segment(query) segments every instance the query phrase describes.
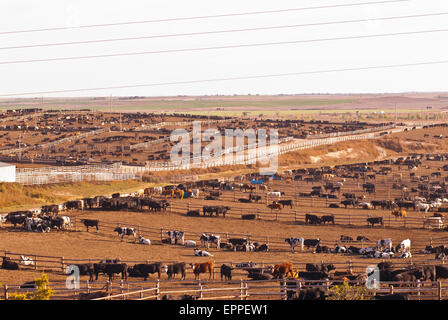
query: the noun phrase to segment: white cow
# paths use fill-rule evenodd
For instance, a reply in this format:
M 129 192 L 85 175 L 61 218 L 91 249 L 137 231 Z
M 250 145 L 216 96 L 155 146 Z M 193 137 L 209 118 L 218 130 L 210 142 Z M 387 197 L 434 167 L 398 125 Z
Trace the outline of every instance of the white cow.
M 267 192 L 267 196 L 272 197 L 280 197 L 282 196 L 282 192 L 278 191 L 274 191 L 270 192 Z
M 151 243 L 150 239 L 144 238 L 144 237 L 140 235 L 139 238 L 139 239 L 138 243 L 141 244 L 147 245 L 151 245 Z
M 185 240 L 184 242 L 184 246 L 189 247 L 196 247 L 197 245 L 195 241 L 191 240 Z
M 197 198 L 199 197 L 200 190 L 198 189 L 192 189 L 192 197 Z
M 34 260 L 33 262 L 32 258 L 25 256 L 21 255 L 20 257 L 21 259 L 20 264 L 23 265 L 27 266 L 32 265 L 34 265 Z
M 195 249 L 194 254 L 196 256 L 209 257 L 213 257 L 213 255 L 212 254 L 208 252 L 203 250 Z
M 410 252 L 411 243 L 410 239 L 404 239 L 396 248 L 396 252 L 401 252 L 403 253 Z
M 425 210 L 423 211 L 428 212 L 431 206 L 430 205 L 430 204 L 418 202 L 416 205 L 416 209 L 420 212 L 421 210 Z

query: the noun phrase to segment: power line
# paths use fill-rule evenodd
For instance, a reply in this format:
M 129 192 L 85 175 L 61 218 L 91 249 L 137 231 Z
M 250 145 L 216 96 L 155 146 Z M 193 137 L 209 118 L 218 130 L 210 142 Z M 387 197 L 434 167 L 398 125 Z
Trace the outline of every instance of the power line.
M 104 27 L 138 24 L 179 21 L 203 19 L 220 18 L 238 16 L 252 15 L 277 13 L 308 10 L 332 8 L 357 6 L 379 4 L 384 4 L 411 1 L 409 0 L 391 0 L 389 1 L 381 1 L 347 4 L 331 5 L 310 7 L 294 8 L 276 10 L 258 11 L 252 12 L 234 13 L 202 16 L 186 17 L 162 19 L 121 22 L 113 23 L 99 24 L 83 25 L 75 27 L 58 27 L 50 28 L 32 29 L 24 30 L 6 31 L 0 32 L 0 35 L 9 34 L 39 32 L 56 31 L 74 29 Z
M 201 83 L 212 82 L 226 81 L 243 80 L 278 77 L 295 76 L 315 74 L 320 74 L 340 72 L 369 70 L 393 68 L 420 66 L 428 65 L 447 64 L 448 60 L 441 60 L 437 61 L 433 61 L 402 64 L 398 64 L 375 66 L 359 67 L 323 70 L 298 72 L 260 75 L 245 76 L 222 78 L 207 79 L 183 81 L 142 84 L 115 86 L 89 88 L 58 90 L 46 91 L 30 92 L 6 94 L 0 94 L 0 97 L 7 97 L 29 95 L 54 94 L 59 93 L 84 92 L 89 91 L 109 90 L 114 89 L 120 89 L 158 86 L 177 85 Z
M 277 29 L 294 28 L 315 26 L 339 24 L 355 23 L 373 21 L 380 21 L 400 19 L 405 19 L 447 15 L 447 11 L 442 13 L 434 13 L 414 15 L 398 16 L 365 19 L 347 20 L 316 23 L 288 25 L 273 26 L 235 29 L 210 31 L 186 33 L 168 34 L 144 36 L 104 39 L 78 41 L 54 43 L 38 44 L 4 47 L 0 47 L 0 50 L 21 49 L 43 47 L 73 45 L 98 43 L 123 41 L 138 40 L 161 38 L 176 37 L 201 35 L 205 35 L 225 33 L 242 32 L 269 30 Z
M 232 45 L 211 47 L 187 48 L 152 51 L 134 52 L 121 53 L 84 56 L 62 57 L 26 60 L 4 61 L 0 61 L 0 65 L 43 62 L 48 62 L 85 59 L 105 58 L 125 56 L 145 55 L 154 54 L 201 51 L 225 49 L 240 48 L 265 46 L 293 44 L 330 41 L 341 40 L 363 39 L 379 37 L 396 36 L 418 34 L 422 34 L 448 31 L 448 29 L 437 29 L 433 30 L 429 30 L 379 34 L 354 36 L 330 38 L 311 39 L 279 42 L 271 42 L 247 44 Z

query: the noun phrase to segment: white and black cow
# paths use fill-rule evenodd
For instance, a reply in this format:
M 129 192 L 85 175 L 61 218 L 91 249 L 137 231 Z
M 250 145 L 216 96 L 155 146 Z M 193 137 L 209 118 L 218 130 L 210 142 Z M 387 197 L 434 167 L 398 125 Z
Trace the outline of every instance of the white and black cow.
M 147 245 L 151 245 L 151 243 L 150 239 L 145 238 L 141 235 L 139 235 L 139 239 L 138 243 L 141 244 Z
M 180 239 L 180 244 L 183 245 L 184 243 L 184 233 L 185 232 L 181 231 L 170 230 L 165 233 L 169 238 L 171 244 L 177 244 Z
M 208 257 L 213 257 L 213 255 L 212 254 L 208 252 L 203 250 L 196 249 L 194 250 L 194 254 L 195 256 Z
M 216 244 L 216 248 L 220 248 L 220 245 L 221 241 L 220 236 L 216 235 L 203 233 L 200 238 L 202 246 L 206 246 L 208 248 L 210 247 L 210 243 L 212 243 Z
M 286 242 L 290 245 L 290 248 L 291 252 L 295 252 L 295 248 L 296 246 L 300 247 L 301 251 L 305 250 L 304 249 L 304 238 L 297 238 L 289 237 L 291 238 L 286 238 L 285 241 Z
M 131 234 L 134 238 L 134 242 L 136 242 L 137 236 L 137 234 L 135 228 L 123 227 L 117 227 L 114 229 L 115 233 L 116 231 L 121 238 L 122 242 L 123 240 L 125 235 L 127 236 L 131 236 Z
M 405 239 L 397 246 L 395 251 L 397 252 L 406 253 L 410 252 L 411 243 L 410 239 Z
M 386 238 L 388 239 L 383 239 L 378 241 L 377 244 L 378 250 L 381 251 L 384 249 L 389 249 L 387 250 L 392 251 L 393 247 L 392 243 L 392 239 L 390 238 Z

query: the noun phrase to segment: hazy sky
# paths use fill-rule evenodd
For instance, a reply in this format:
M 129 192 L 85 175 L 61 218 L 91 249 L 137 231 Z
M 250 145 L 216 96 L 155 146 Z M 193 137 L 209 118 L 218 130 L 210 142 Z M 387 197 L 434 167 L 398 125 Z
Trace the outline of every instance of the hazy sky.
M 269 46 L 156 54 L 90 59 L 13 64 L 1 64 L 10 61 L 191 48 L 342 37 L 439 29 L 448 29 L 448 15 L 426 17 L 270 30 L 86 44 L 6 50 L 0 50 L 0 90 L 1 94 L 182 81 L 373 66 L 448 60 L 448 32 L 444 32 L 334 41 L 289 44 Z M 313 23 L 448 12 L 448 0 L 412 0 L 404 2 L 218 18 L 89 28 L 75 28 L 84 25 L 212 15 L 367 2 L 376 0 L 284 0 L 280 1 L 248 0 L 207 1 L 203 0 L 129 0 L 125 1 L 105 0 L 1 0 L 0 5 L 0 32 L 57 27 L 74 27 L 66 30 L 28 33 L 0 34 L 0 48 L 36 44 L 158 35 Z M 447 91 L 448 64 L 444 64 L 375 70 L 368 70 L 283 77 L 137 88 L 105 90 L 91 92 L 38 95 L 43 96 L 105 96 L 134 95 L 157 96 L 181 95 L 316 93 L 402 92 L 407 91 Z

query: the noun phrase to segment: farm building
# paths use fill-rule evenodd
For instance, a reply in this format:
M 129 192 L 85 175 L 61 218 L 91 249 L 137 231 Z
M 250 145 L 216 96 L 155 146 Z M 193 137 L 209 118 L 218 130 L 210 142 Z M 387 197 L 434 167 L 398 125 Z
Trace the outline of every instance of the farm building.
M 16 180 L 16 167 L 15 165 L 7 164 L 9 163 L 0 162 L 0 182 L 15 182 Z

